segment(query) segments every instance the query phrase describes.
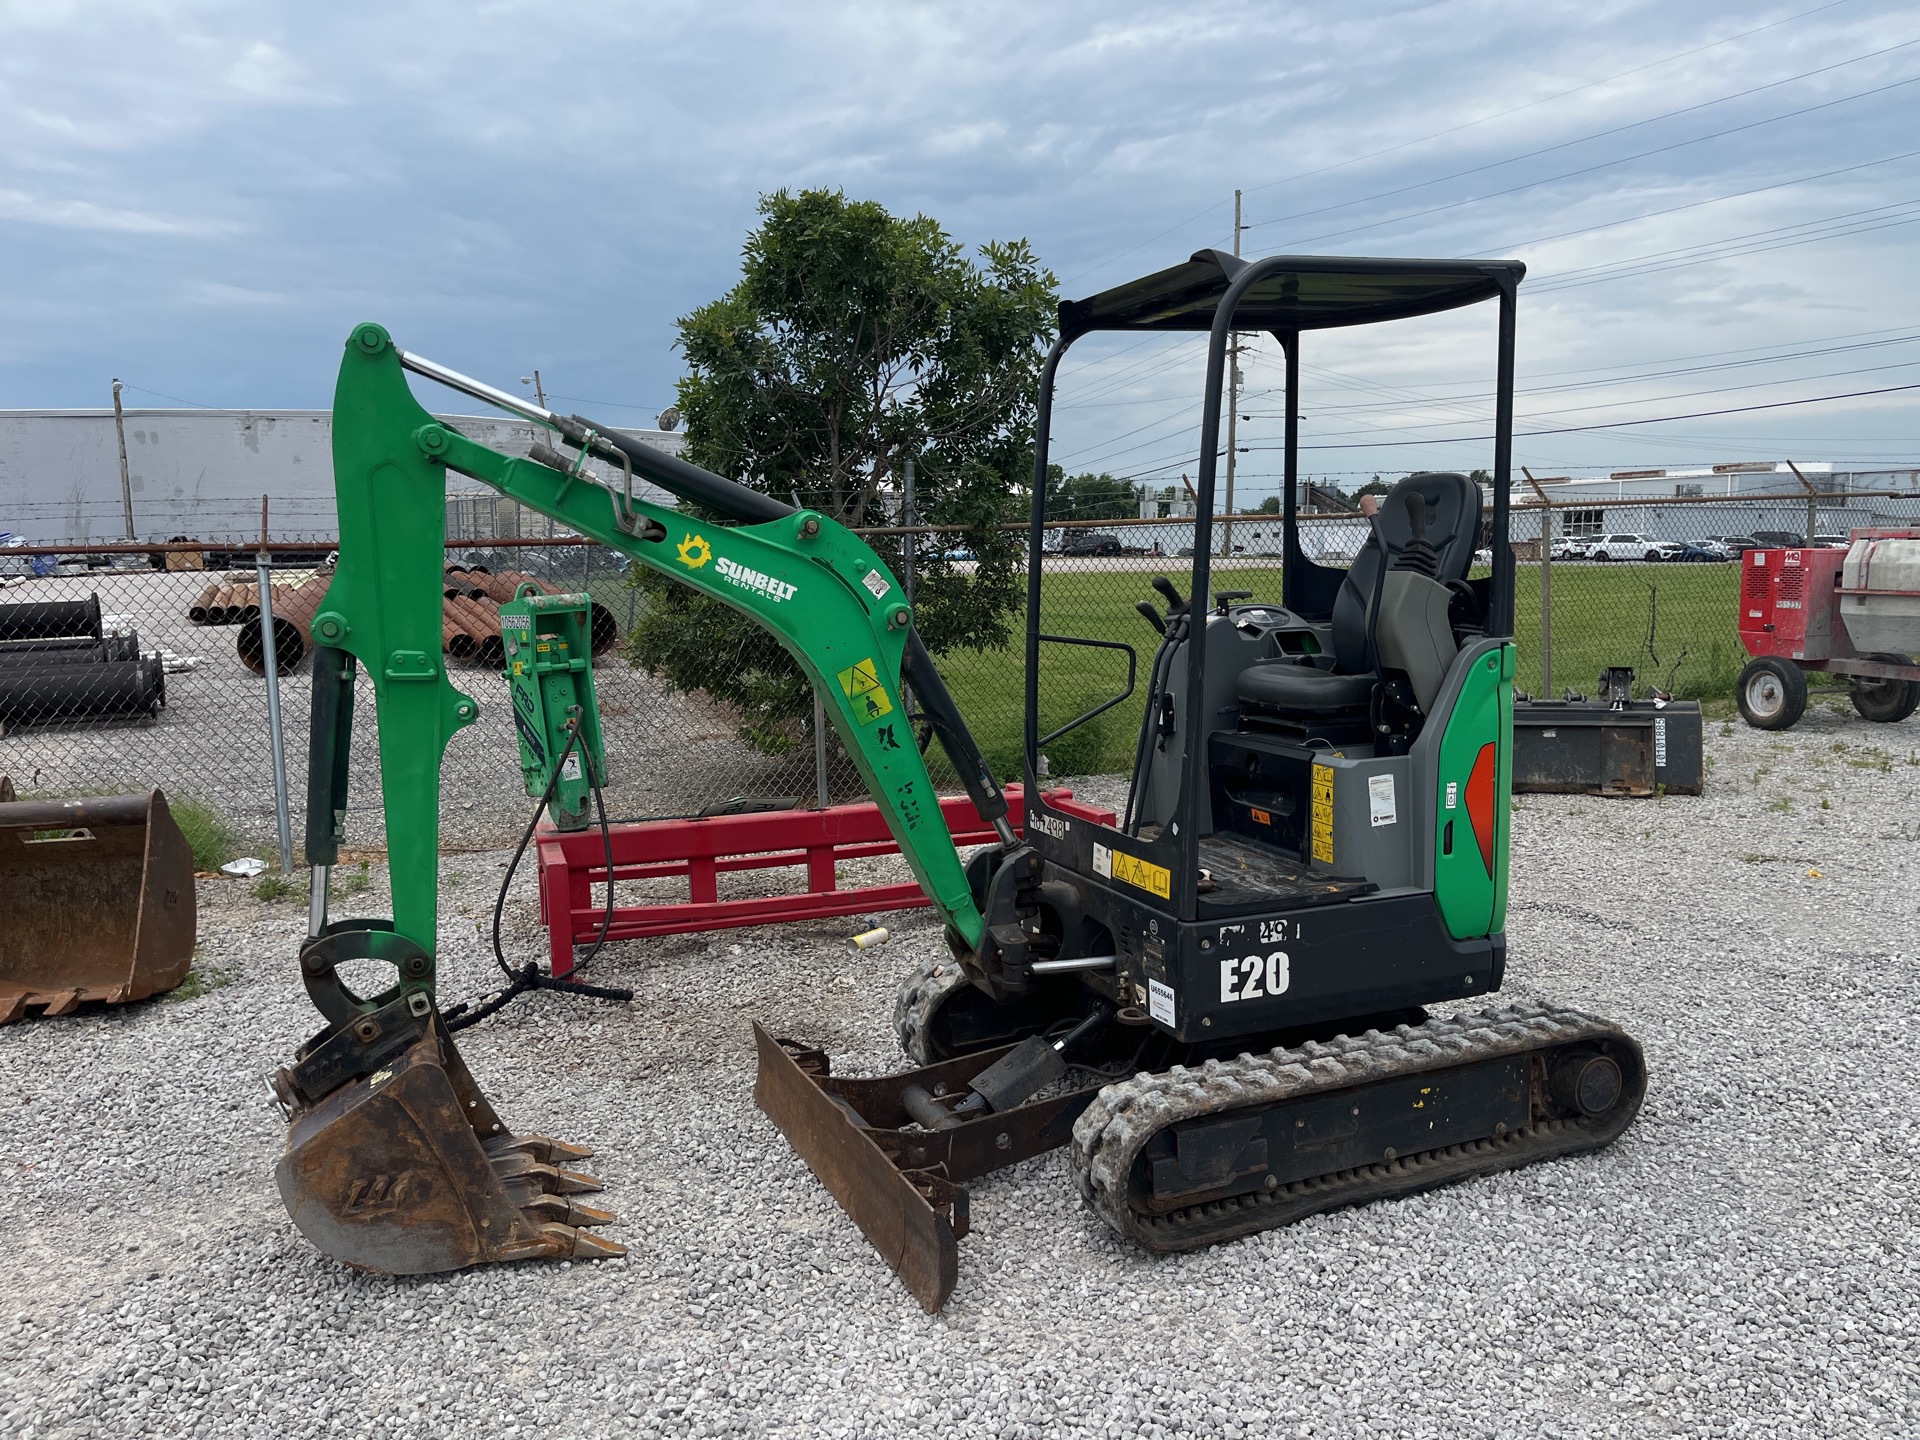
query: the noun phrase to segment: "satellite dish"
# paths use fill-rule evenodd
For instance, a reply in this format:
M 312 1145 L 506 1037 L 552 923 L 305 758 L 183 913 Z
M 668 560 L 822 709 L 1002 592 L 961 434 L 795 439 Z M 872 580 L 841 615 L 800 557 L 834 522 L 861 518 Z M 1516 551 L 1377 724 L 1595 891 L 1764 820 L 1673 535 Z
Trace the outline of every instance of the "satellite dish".
M 661 430 L 671 432 L 677 429 L 681 419 L 680 413 L 676 407 L 670 406 L 660 412 L 657 418 L 657 427 Z

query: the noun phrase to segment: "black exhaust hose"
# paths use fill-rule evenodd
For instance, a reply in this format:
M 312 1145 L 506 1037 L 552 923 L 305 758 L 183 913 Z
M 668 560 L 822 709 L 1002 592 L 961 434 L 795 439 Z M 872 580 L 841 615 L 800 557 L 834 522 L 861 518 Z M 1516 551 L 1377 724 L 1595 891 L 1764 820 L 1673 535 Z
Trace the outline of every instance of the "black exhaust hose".
M 310 866 L 333 866 L 337 861 L 339 848 L 344 839 L 344 813 L 347 805 L 354 683 L 356 661 L 348 651 L 320 645 L 314 650 L 314 658 L 305 836 L 306 863 Z
M 681 498 L 703 506 L 742 523 L 764 523 L 796 514 L 793 506 L 574 414 L 562 423 L 562 433 L 577 446 L 588 446 L 587 431 L 594 432 L 590 447 L 603 455 L 608 448 L 627 458 L 635 472 Z M 1008 804 L 917 632 L 908 636 L 902 672 L 980 816 L 991 823 L 1006 817 Z
M 961 783 L 980 816 L 991 824 L 1002 821 L 1009 810 L 1005 795 L 988 766 L 917 631 L 908 634 L 903 661 L 903 677 L 911 686 L 921 711 L 930 722 Z

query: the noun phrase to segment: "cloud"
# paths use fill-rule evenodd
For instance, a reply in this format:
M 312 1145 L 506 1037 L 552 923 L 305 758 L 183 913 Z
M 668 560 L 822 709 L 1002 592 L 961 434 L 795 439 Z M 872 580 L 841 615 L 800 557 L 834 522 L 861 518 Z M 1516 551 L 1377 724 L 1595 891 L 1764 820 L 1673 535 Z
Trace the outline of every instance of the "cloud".
M 761 191 L 817 183 L 937 216 L 966 243 L 1025 235 L 1076 294 L 1173 262 L 1200 244 L 1231 245 L 1232 191 L 1243 189 L 1250 252 L 1311 242 L 1346 253 L 1519 253 L 1534 270 L 1522 303 L 1521 384 L 1538 374 L 1874 327 L 1917 289 L 1904 231 L 1821 232 L 1786 248 L 1737 254 L 1739 237 L 1920 195 L 1920 166 L 1910 162 L 1722 201 L 1714 197 L 1889 155 L 1912 130 L 1913 92 L 1893 92 L 1709 141 L 1698 137 L 1920 73 L 1920 52 L 1855 59 L 1912 36 L 1911 17 L 1893 3 L 1673 6 L 1642 0 L 1349 4 L 930 4 L 462 4 L 459 0 L 269 8 L 227 0 L 0 7 L 0 261 L 17 284 L 0 295 L 0 328 L 17 342 L 0 359 L 0 404 L 65 404 L 92 395 L 103 369 L 220 404 L 324 404 L 341 336 L 370 317 L 473 374 L 543 371 L 567 390 L 656 408 L 672 397 L 673 320 L 729 285 Z M 1329 427 L 1389 429 L 1459 415 L 1490 374 L 1488 325 L 1454 316 L 1384 337 L 1316 337 L 1313 385 Z M 1127 400 L 1150 416 L 1198 404 L 1194 363 L 1121 355 L 1086 368 L 1103 404 L 1062 408 L 1062 445 L 1152 468 L 1177 464 L 1192 427 L 1171 421 L 1132 439 Z M 1597 133 L 1849 59 L 1842 69 L 1611 136 Z M 1660 432 L 1567 440 L 1559 457 L 1640 455 L 1664 442 Z M 1580 397 L 1658 403 L 1663 382 L 1609 382 Z M 1674 267 L 1594 277 L 1594 267 L 1692 247 Z M 1359 469 L 1404 457 L 1385 451 L 1325 453 Z M 1876 436 L 1916 431 L 1908 413 L 1872 421 Z M 1272 384 L 1274 361 L 1255 356 L 1258 383 Z M 1472 450 L 1437 440 L 1436 462 Z M 1622 225 L 1646 210 L 1695 207 Z

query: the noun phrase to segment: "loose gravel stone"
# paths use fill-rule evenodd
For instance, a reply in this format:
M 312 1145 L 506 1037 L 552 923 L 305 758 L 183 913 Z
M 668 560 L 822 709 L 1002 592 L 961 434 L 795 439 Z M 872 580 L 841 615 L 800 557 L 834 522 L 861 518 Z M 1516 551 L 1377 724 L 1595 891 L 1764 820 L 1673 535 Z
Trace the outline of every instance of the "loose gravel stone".
M 942 1316 L 925 1316 L 751 1102 L 750 1016 L 826 1047 L 845 1072 L 894 1069 L 893 979 L 942 943 L 927 911 L 885 917 L 900 938 L 866 958 L 844 948 L 856 920 L 615 945 L 588 972 L 639 991 L 630 1008 L 537 994 L 460 1038 L 471 1068 L 511 1124 L 591 1144 L 631 1256 L 614 1262 L 509 1266 L 405 1280 L 357 1274 L 320 1257 L 290 1227 L 271 1183 L 284 1127 L 260 1079 L 318 1025 L 297 981 L 300 903 L 257 904 L 241 882 L 203 881 L 198 993 L 0 1032 L 0 1436 L 420 1437 L 459 1436 L 1362 1436 L 1373 1437 L 1908 1436 L 1920 1431 L 1920 1219 L 1910 1061 L 1919 1032 L 1919 723 L 1877 727 L 1823 704 L 1782 737 L 1710 721 L 1708 795 L 1632 802 L 1531 795 L 1517 801 L 1507 1000 L 1573 1006 L 1620 1022 L 1646 1047 L 1651 1083 L 1641 1120 L 1610 1150 L 1306 1222 L 1199 1253 L 1153 1258 L 1117 1237 L 1079 1204 L 1063 1150 L 977 1182 L 958 1288 Z M 482 935 L 505 856 L 448 857 L 441 939 L 448 1001 L 493 983 Z M 528 878 L 508 906 L 511 957 L 542 953 Z M 369 890 L 336 901 L 336 913 L 385 913 L 378 867 Z M 871 861 L 849 878 L 900 875 L 897 861 Z M 1117 787 L 1099 779 L 1076 788 L 1110 804 Z

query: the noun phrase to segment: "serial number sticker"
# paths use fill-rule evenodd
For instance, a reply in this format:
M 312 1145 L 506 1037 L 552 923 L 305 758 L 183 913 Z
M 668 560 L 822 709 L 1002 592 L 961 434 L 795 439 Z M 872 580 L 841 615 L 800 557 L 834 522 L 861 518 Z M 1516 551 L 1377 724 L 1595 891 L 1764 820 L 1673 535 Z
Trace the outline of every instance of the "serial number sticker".
M 1665 717 L 1657 717 L 1655 721 L 1655 760 L 1656 768 L 1665 769 L 1668 765 L 1668 747 L 1667 724 Z
M 878 569 L 867 571 L 862 580 L 864 587 L 878 600 L 883 599 L 890 591 L 891 587 Z
M 502 614 L 501 619 L 502 628 L 515 629 L 529 629 L 531 622 L 531 616 L 526 614 Z
M 1170 872 L 1165 868 L 1109 848 L 1096 842 L 1093 847 L 1093 867 L 1097 875 L 1143 889 L 1162 898 L 1170 898 Z
M 1452 810 L 1457 808 L 1459 792 L 1459 782 L 1448 782 L 1446 788 L 1445 809 Z
M 1312 854 L 1314 861 L 1331 865 L 1334 860 L 1333 827 L 1333 800 L 1334 774 L 1333 767 L 1315 764 L 1312 773 L 1312 807 L 1311 816 Z
M 1395 824 L 1397 820 L 1397 810 L 1395 780 L 1393 774 L 1378 774 L 1369 777 L 1368 783 L 1371 826 L 1378 827 Z
M 1171 987 L 1158 980 L 1148 979 L 1149 1013 L 1152 1020 L 1170 1027 L 1176 1027 L 1176 1005 L 1174 992 Z
M 1234 958 L 1223 958 L 1220 962 L 1220 999 L 1222 1003 L 1277 997 L 1286 993 L 1290 985 L 1290 956 L 1285 950 L 1276 950 L 1263 955 L 1257 954 Z

